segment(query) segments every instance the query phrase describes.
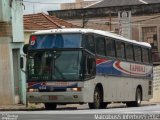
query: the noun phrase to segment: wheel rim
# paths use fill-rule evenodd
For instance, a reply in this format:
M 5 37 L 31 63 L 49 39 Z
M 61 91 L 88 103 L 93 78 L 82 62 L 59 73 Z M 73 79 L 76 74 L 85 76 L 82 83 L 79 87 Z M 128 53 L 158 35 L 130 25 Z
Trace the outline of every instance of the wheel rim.
M 141 102 L 141 94 L 140 90 L 138 90 L 137 95 L 137 103 L 140 104 Z
M 99 108 L 100 104 L 100 96 L 98 92 L 96 90 L 94 97 L 95 107 L 98 108 Z

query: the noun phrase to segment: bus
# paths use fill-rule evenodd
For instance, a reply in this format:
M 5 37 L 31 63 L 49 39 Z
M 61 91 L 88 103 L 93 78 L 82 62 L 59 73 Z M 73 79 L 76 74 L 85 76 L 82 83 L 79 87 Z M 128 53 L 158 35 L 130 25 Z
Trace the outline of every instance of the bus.
M 116 34 L 105 31 L 91 29 L 77 28 L 66 28 L 62 29 L 56 29 L 40 31 L 35 32 L 31 35 L 28 47 L 24 46 L 24 53 L 27 54 L 26 74 L 27 88 L 27 98 L 28 102 L 33 103 L 44 103 L 46 109 L 51 110 L 56 109 L 57 105 L 74 104 L 85 104 L 87 103 L 90 109 L 101 109 L 106 108 L 109 103 L 114 102 L 118 102 L 125 103 L 129 107 L 135 106 L 140 106 L 142 101 L 146 101 L 152 98 L 152 94 L 153 90 L 152 83 L 153 74 L 151 54 L 151 48 L 150 44 L 144 42 L 140 42 L 133 40 L 128 39 Z

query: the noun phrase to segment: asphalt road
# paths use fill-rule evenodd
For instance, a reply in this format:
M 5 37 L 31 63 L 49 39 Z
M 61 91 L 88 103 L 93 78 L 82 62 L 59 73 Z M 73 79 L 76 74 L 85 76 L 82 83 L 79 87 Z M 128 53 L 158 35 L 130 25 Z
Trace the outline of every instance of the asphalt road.
M 68 108 L 59 107 L 57 110 L 53 111 L 42 110 L 36 111 L 24 111 L 0 112 L 1 117 L 1 120 L 103 120 L 117 120 L 121 119 L 130 120 L 160 120 L 160 105 L 149 105 L 151 106 L 132 107 L 129 108 L 121 106 L 121 108 L 117 107 L 113 107 L 115 108 L 109 107 L 108 109 L 104 109 L 92 110 L 84 106 L 78 107 L 78 109 L 74 109 L 73 107 L 66 107 Z

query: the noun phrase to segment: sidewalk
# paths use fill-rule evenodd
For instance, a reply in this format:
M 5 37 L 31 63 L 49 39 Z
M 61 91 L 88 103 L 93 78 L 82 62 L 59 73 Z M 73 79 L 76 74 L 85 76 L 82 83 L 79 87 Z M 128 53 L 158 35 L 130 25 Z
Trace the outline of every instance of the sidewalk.
M 0 111 L 32 111 L 43 110 L 45 109 L 43 104 L 28 104 L 28 107 L 25 107 L 27 106 L 20 104 L 16 104 L 18 105 L 0 105 Z M 78 107 L 78 109 L 84 109 L 85 107 L 85 109 L 89 106 L 86 104 L 82 105 L 76 104 L 68 104 L 66 105 L 62 105 L 57 107 L 61 109 L 65 108 L 63 109 L 70 108 L 74 108 Z M 106 107 L 109 108 L 122 108 L 126 107 L 126 105 L 122 103 L 114 103 L 110 104 Z M 153 105 L 160 104 L 160 103 L 151 102 L 145 101 L 143 101 L 141 106 L 148 106 Z
M 27 108 L 26 105 L 21 104 L 17 104 L 15 105 L 0 105 L 0 111 L 30 111 L 39 110 L 43 110 L 44 108 L 43 104 L 39 104 L 37 105 L 33 104 L 29 104 Z
M 29 109 L 25 107 L 27 106 L 20 104 L 16 104 L 18 105 L 0 105 L 0 111 L 15 111 L 22 110 L 26 110 Z

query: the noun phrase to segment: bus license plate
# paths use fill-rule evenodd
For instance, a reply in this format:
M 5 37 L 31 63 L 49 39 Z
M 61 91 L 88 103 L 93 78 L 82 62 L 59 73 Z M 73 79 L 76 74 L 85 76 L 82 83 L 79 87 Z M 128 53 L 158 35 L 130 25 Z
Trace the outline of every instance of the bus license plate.
M 51 100 L 57 100 L 59 98 L 56 96 L 49 96 L 48 99 Z

